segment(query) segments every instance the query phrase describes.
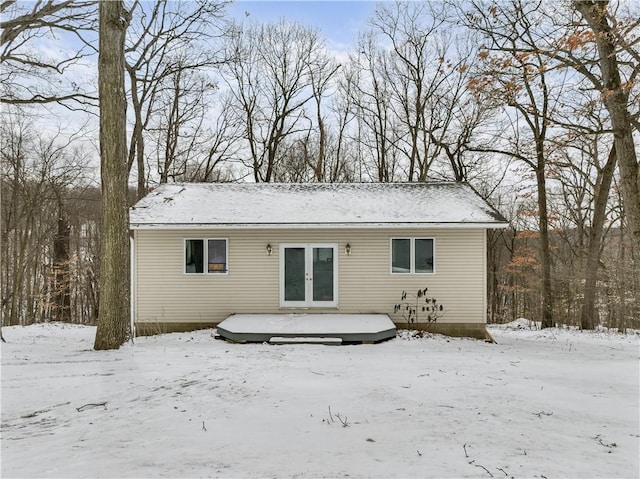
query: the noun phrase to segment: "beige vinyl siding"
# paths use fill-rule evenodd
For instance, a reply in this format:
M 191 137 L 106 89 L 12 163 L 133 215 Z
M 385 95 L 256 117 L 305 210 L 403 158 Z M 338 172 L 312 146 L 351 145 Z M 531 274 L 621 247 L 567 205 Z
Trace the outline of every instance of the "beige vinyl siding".
M 320 230 L 304 229 L 287 231 L 274 229 L 244 230 L 135 230 L 135 322 L 191 322 L 218 323 L 233 313 L 315 312 L 372 313 L 388 313 L 395 322 L 402 322 L 401 316 L 393 314 L 394 305 L 399 302 L 403 289 L 412 292 L 428 287 L 428 296 L 437 299 L 447 310 L 439 323 L 485 323 L 485 235 L 483 229 L 434 229 L 414 230 L 398 229 L 388 230 L 370 229 Z M 279 308 L 279 243 L 338 243 L 338 308 L 302 309 Z M 392 237 L 426 237 L 435 239 L 435 274 L 392 274 L 390 266 L 390 241 Z M 184 274 L 184 242 L 185 238 L 228 238 L 229 274 Z M 350 256 L 345 255 L 345 247 L 348 242 L 353 250 Z M 272 255 L 268 256 L 265 251 L 267 243 L 272 245 Z

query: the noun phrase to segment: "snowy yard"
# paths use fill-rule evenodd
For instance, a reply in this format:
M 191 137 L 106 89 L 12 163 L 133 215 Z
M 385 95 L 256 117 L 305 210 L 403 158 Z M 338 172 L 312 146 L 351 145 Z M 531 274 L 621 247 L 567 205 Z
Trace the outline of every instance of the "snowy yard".
M 347 346 L 230 344 L 212 339 L 212 330 L 141 338 L 117 351 L 91 351 L 95 328 L 56 324 L 3 329 L 7 344 L 2 344 L 2 477 L 305 477 L 495 477 L 571 477 L 639 477 L 639 336 L 557 330 L 536 331 L 491 327 L 498 344 L 462 339 L 401 337 L 378 345 Z

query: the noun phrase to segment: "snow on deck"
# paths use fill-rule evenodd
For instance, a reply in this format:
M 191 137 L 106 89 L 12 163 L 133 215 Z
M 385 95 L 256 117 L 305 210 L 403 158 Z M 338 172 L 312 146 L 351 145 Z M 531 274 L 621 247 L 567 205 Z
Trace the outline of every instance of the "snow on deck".
M 346 226 L 423 225 L 483 225 L 487 227 L 507 226 L 506 219 L 465 183 L 440 182 L 436 183 L 360 183 L 318 184 L 250 183 L 218 183 L 168 184 L 161 185 L 131 208 L 130 219 L 132 228 L 149 227 L 170 227 L 210 225 L 225 226 L 265 226 L 342 225 Z
M 387 315 L 383 314 L 237 314 L 229 317 L 217 325 L 217 331 L 223 338 L 235 341 L 262 342 L 277 338 L 340 338 L 345 342 L 379 341 L 395 337 L 396 327 Z

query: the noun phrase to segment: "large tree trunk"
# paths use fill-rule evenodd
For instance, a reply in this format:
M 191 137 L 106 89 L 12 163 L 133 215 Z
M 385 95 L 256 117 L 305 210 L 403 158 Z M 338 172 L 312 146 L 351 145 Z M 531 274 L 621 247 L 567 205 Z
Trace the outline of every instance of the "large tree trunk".
M 70 257 L 69 251 L 70 243 L 70 229 L 64 209 L 63 201 L 59 200 L 58 211 L 57 232 L 54 238 L 53 251 L 53 283 L 52 287 L 53 293 L 53 320 L 63 322 L 71 322 L 71 306 L 70 302 L 71 294 Z
M 621 178 L 625 212 L 627 217 L 635 251 L 635 258 L 636 263 L 640 262 L 640 198 L 640 167 L 635 149 L 631 119 L 628 107 L 628 92 L 622 84 L 616 52 L 616 41 L 607 17 L 609 1 L 593 1 L 574 1 L 575 8 L 580 12 L 595 34 L 595 40 L 598 50 L 603 87 L 601 93 L 603 101 L 609 113 L 614 136 L 614 141 L 619 169 Z M 635 269 L 640 272 L 640 267 Z
M 594 208 L 592 224 L 589 236 L 589 242 L 585 275 L 584 298 L 581 313 L 581 329 L 594 329 L 596 324 L 596 316 L 595 303 L 598 268 L 601 252 L 601 245 L 605 219 L 606 219 L 606 208 L 616 162 L 616 150 L 615 143 L 611 150 L 607 161 L 599 176 L 599 180 L 596 184 L 596 190 L 594 196 Z
M 541 274 L 541 312 L 542 316 L 541 321 L 541 328 L 554 327 L 553 312 L 553 296 L 551 278 L 551 262 L 550 245 L 548 227 L 548 212 L 545 173 L 544 166 L 536 169 L 538 201 L 539 217 L 539 230 Z
M 6 342 L 3 336 L 2 332 L 2 328 L 4 325 L 5 300 L 5 293 L 6 295 L 5 289 L 6 285 L 3 285 L 3 290 L 0 294 L 0 342 Z M 0 253 L 0 280 L 2 277 L 2 261 L 3 255 Z M 4 235 L 0 234 L 0 252 L 4 250 L 2 248 L 2 241 Z M 0 178 L 0 198 L 2 198 L 2 186 L 3 182 Z M 2 225 L 1 221 L 0 225 Z
M 103 219 L 100 276 L 99 316 L 94 348 L 99 349 L 116 349 L 125 342 L 130 332 L 130 315 L 128 207 L 127 182 L 128 178 L 126 136 L 126 101 L 124 85 L 124 44 L 128 18 L 122 1 L 101 0 L 99 4 L 99 64 L 100 140 Z

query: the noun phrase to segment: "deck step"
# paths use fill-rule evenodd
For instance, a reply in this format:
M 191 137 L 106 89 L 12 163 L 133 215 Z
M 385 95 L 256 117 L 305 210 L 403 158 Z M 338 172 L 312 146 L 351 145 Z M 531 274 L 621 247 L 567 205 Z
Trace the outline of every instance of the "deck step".
M 269 343 L 274 344 L 320 344 L 329 345 L 334 344 L 338 345 L 342 344 L 342 339 L 338 337 L 281 337 L 275 336 L 270 338 Z
M 396 327 L 387 314 L 306 313 L 276 313 L 274 314 L 233 314 L 217 325 L 217 334 L 229 341 L 253 343 L 262 343 L 266 342 L 282 344 L 309 343 L 329 344 L 340 345 L 370 343 L 376 343 L 396 337 Z

